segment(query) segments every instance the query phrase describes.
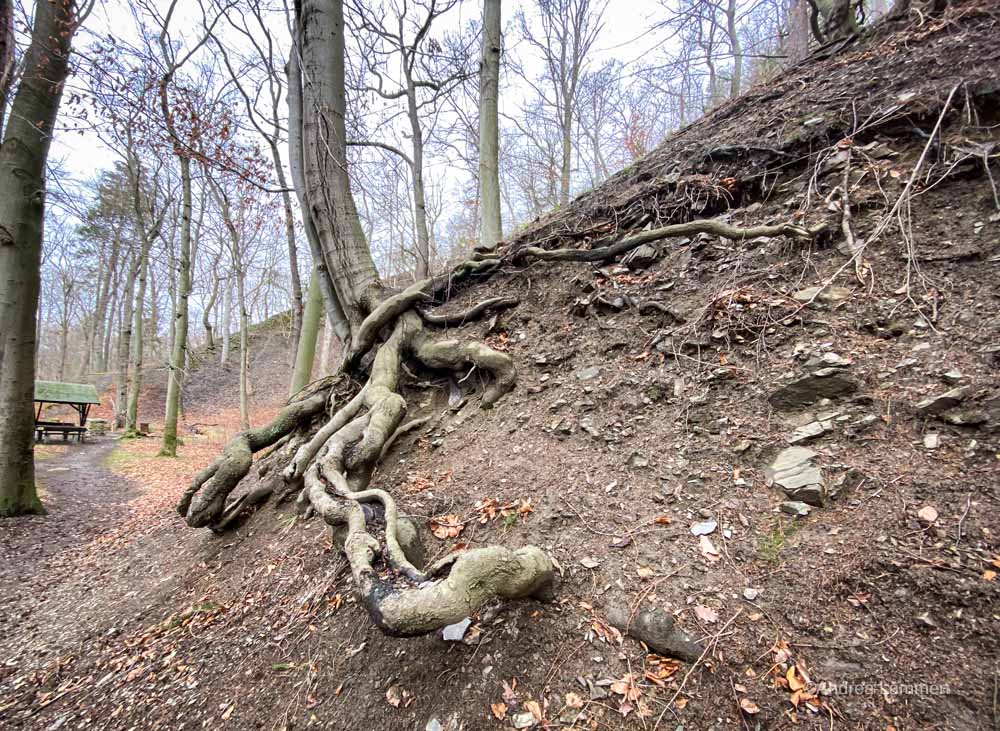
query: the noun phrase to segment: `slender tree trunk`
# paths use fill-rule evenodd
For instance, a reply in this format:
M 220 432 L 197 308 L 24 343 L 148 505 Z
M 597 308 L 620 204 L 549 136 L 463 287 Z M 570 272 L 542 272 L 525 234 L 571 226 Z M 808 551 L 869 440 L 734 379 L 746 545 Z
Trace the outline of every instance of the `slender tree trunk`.
M 799 61 L 806 57 L 808 50 L 810 32 L 808 15 L 809 11 L 807 0 L 790 0 L 787 13 L 787 31 L 786 48 L 790 64 Z
M 292 305 L 291 349 L 293 364 L 301 335 L 303 319 L 303 295 L 299 270 L 298 257 L 295 232 L 295 221 L 291 195 L 289 191 L 280 152 L 276 140 L 269 139 L 278 184 L 282 191 L 282 201 L 285 220 L 285 229 L 289 264 Z
M 222 330 L 222 348 L 220 362 L 222 366 L 227 366 L 230 352 L 231 311 L 232 291 L 232 284 L 228 276 L 225 278 L 225 287 L 223 299 L 222 318 L 221 328 Z
M 728 0 L 725 12 L 726 16 L 727 28 L 731 52 L 733 57 L 733 65 L 730 83 L 729 98 L 736 98 L 741 94 L 743 54 L 741 43 L 736 25 L 737 7 L 736 0 Z
M 427 217 L 423 162 L 424 152 L 423 132 L 420 124 L 415 87 L 408 66 L 405 66 L 407 108 L 411 131 L 414 216 L 414 223 L 416 235 L 416 266 L 415 275 L 417 279 L 423 279 L 429 275 L 431 263 L 430 238 Z
M 135 283 L 138 269 L 141 265 L 139 260 L 129 263 L 123 300 L 123 307 L 121 317 L 121 329 L 117 346 L 116 390 L 115 411 L 115 429 L 121 429 L 125 424 L 127 408 L 128 386 L 128 366 L 134 320 L 133 316 Z
M 14 30 L 14 6 L 12 0 L 0 0 L 0 131 L 2 131 L 3 122 L 6 118 L 7 106 L 10 91 L 13 85 L 15 73 L 15 50 L 16 44 Z
M 118 264 L 118 259 L 121 242 L 121 233 L 119 225 L 116 229 L 112 242 L 112 248 L 104 274 L 99 283 L 98 294 L 93 320 L 87 334 L 81 366 L 81 373 L 86 375 L 89 370 L 95 349 L 97 352 L 97 364 L 100 371 L 105 370 L 106 364 L 100 363 L 105 332 L 107 328 L 108 302 L 111 297 L 111 285 L 113 276 Z
M 322 296 L 318 284 L 318 275 L 314 269 L 309 285 L 302 325 L 301 336 L 297 345 L 294 368 L 290 385 L 290 397 L 297 393 L 310 382 L 314 365 L 316 345 L 323 308 Z
M 110 299 L 108 305 L 108 314 L 102 338 L 101 348 L 99 356 L 98 369 L 101 373 L 106 373 L 109 367 L 111 350 L 118 313 L 119 302 L 118 297 L 118 291 L 121 281 L 117 276 L 114 282 L 114 286 L 110 294 Z
M 132 376 L 129 383 L 125 427 L 126 436 L 135 436 L 138 432 L 138 404 L 142 381 L 142 372 L 144 353 L 144 309 L 149 262 L 149 248 L 148 243 L 143 248 L 140 257 L 138 284 L 138 289 L 133 310 L 132 334 L 130 346 L 130 369 Z
M 206 338 L 206 349 L 212 353 L 216 346 L 213 329 L 213 315 L 218 296 L 219 285 L 220 279 L 218 275 L 218 270 L 222 254 L 222 250 L 220 249 L 213 261 L 211 272 L 212 282 L 209 298 L 203 309 L 202 320 Z
M 479 250 L 492 252 L 502 238 L 502 229 L 499 172 L 499 134 L 498 111 L 499 75 L 502 46 L 501 23 L 501 0 L 484 0 L 483 23 L 483 42 L 480 85 L 479 114 L 479 155 L 480 231 Z
M 68 73 L 71 40 L 76 28 L 74 0 L 36 1 L 31 41 L 24 58 L 22 76 L 9 112 L 0 147 L 0 462 L 0 517 L 43 511 L 35 486 L 33 452 L 34 390 L 38 309 L 45 198 L 45 167 L 63 88 Z M 3 3 L 0 21 L 9 26 L 10 2 Z M 7 41 L 6 27 L 0 33 Z
M 570 191 L 572 150 L 572 129 L 573 109 L 571 101 L 567 98 L 564 102 L 565 107 L 561 124 L 561 154 L 559 198 L 559 206 L 565 206 L 569 203 Z
M 249 358 L 249 319 L 246 302 L 245 289 L 245 273 L 241 266 L 236 268 L 238 304 L 240 311 L 240 361 L 239 384 L 239 401 L 241 428 L 245 430 L 250 428 L 248 396 Z
M 182 383 L 186 366 L 188 319 L 188 302 L 190 286 L 190 260 L 191 238 L 192 192 L 191 161 L 185 154 L 179 154 L 180 161 L 182 192 L 180 247 L 178 263 L 176 312 L 174 318 L 174 334 L 169 365 L 164 430 L 160 456 L 176 457 L 178 424 Z

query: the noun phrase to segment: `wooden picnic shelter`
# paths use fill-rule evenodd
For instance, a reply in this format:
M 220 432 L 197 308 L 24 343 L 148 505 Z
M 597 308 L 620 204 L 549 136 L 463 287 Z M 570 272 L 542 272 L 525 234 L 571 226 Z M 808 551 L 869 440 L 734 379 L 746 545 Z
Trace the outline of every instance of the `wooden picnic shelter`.
M 94 385 L 48 381 L 35 381 L 34 400 L 36 405 L 35 418 L 35 426 L 36 440 L 40 442 L 47 433 L 63 434 L 63 441 L 68 441 L 70 436 L 76 436 L 82 442 L 87 430 L 86 424 L 91 406 L 100 403 L 97 391 Z M 43 419 L 43 410 L 46 404 L 66 405 L 75 410 L 78 416 L 78 424 Z

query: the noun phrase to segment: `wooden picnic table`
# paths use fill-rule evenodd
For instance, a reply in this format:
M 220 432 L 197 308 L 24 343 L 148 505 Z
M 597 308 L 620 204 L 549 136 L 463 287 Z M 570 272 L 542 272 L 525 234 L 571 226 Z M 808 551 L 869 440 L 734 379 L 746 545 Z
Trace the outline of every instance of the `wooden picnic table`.
M 46 434 L 63 434 L 63 440 L 68 442 L 71 435 L 76 435 L 78 442 L 83 442 L 87 429 L 86 427 L 62 422 L 44 421 L 39 421 L 35 423 L 36 442 L 42 442 Z

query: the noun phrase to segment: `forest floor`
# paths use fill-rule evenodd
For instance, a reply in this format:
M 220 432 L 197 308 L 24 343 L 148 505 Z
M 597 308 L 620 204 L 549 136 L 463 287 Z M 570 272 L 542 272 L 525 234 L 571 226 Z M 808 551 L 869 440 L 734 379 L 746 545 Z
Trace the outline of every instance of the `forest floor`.
M 187 529 L 171 507 L 194 473 L 215 456 L 233 425 L 233 410 L 212 399 L 222 382 L 204 388 L 205 411 L 189 393 L 187 428 L 178 460 L 156 458 L 156 438 L 45 448 L 38 468 L 49 515 L 0 524 L 0 727 L 16 729 L 369 729 L 373 731 L 544 728 L 668 730 L 813 728 L 993 730 L 1000 727 L 1000 203 L 984 160 L 998 142 L 996 21 L 986 3 L 966 2 L 939 20 L 875 37 L 868 44 L 791 71 L 772 85 L 724 106 L 572 206 L 525 229 L 515 241 L 584 246 L 647 224 L 713 214 L 738 224 L 826 221 L 829 234 L 809 246 L 777 238 L 735 242 L 704 236 L 658 243 L 640 259 L 606 265 L 542 264 L 509 269 L 456 295 L 456 310 L 494 294 L 517 295 L 522 303 L 495 321 L 454 328 L 447 335 L 481 339 L 515 359 L 520 383 L 491 412 L 478 409 L 478 378 L 423 373 L 405 383 L 412 416 L 431 420 L 396 443 L 374 480 L 423 524 L 428 559 L 462 546 L 539 544 L 558 561 L 557 600 L 488 606 L 455 640 L 385 638 L 354 600 L 349 574 L 322 524 L 297 517 L 293 504 L 264 507 L 224 535 Z M 609 625 L 609 615 L 665 611 L 704 651 L 681 661 L 658 656 Z M 780 458 L 817 484 L 804 491 L 781 487 L 771 467 Z M 842 237 L 844 182 L 853 211 L 847 226 L 865 246 L 855 265 Z M 735 150 L 737 132 L 767 145 Z M 279 406 L 260 398 L 255 424 Z M 940 143 L 926 143 L 940 119 Z M 272 393 L 283 392 L 276 366 Z

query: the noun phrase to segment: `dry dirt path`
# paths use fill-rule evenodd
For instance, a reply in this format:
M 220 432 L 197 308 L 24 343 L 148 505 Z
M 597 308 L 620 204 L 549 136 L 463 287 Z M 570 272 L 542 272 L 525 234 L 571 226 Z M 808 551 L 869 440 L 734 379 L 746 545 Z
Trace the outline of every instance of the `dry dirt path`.
M 143 486 L 112 471 L 106 464 L 117 443 L 113 438 L 101 437 L 80 445 L 71 443 L 63 452 L 37 463 L 37 477 L 48 514 L 0 521 L 0 658 L 0 678 L 44 663 L 61 654 L 78 650 L 89 638 L 94 626 L 107 626 L 106 619 L 124 624 L 147 609 L 139 599 L 152 585 L 169 582 L 169 544 L 178 538 L 172 531 L 158 532 L 155 541 L 132 542 L 123 529 L 143 499 Z

